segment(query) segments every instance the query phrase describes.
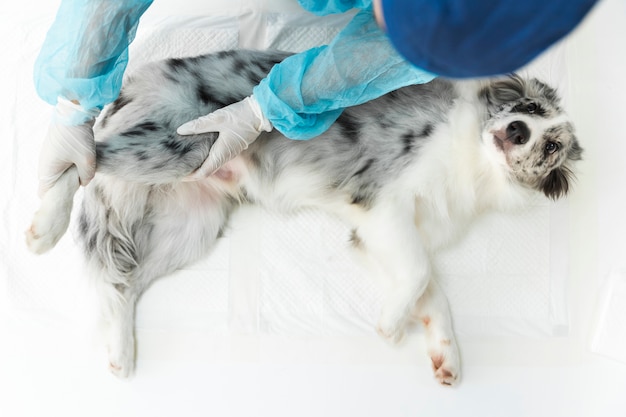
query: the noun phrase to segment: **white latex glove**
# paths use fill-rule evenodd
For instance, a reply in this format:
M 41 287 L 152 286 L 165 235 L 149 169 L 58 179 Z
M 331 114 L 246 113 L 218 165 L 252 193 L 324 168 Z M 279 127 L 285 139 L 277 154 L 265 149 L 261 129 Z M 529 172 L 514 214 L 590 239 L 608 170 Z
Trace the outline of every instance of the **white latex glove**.
M 206 178 L 215 172 L 224 164 L 238 155 L 257 139 L 262 131 L 271 131 L 273 127 L 270 122 L 263 114 L 259 105 L 254 96 L 249 96 L 243 100 L 220 109 L 207 115 L 181 125 L 177 130 L 178 134 L 183 135 L 198 134 L 210 132 L 219 132 L 219 136 L 210 151 L 209 155 L 200 168 L 199 168 L 186 179 L 191 181 Z
M 87 185 L 95 175 L 96 161 L 93 127 L 95 119 L 100 112 L 98 109 L 86 110 L 79 105 L 65 99 L 59 98 L 45 139 L 40 152 L 39 163 L 39 195 L 43 196 L 66 170 L 73 165 L 76 165 L 81 185 Z

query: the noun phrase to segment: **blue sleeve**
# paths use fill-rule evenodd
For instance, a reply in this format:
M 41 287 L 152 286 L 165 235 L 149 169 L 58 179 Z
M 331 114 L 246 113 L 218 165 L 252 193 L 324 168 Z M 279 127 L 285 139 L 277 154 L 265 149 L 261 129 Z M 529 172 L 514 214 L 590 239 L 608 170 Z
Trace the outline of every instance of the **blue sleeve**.
M 60 96 L 66 99 L 79 101 L 84 108 L 100 108 L 116 99 L 120 91 L 123 76 L 128 60 L 128 46 L 134 37 L 139 19 L 153 0 L 63 0 L 60 6 L 55 20 L 48 32 L 34 67 L 34 79 L 36 91 L 42 99 L 54 105 Z
M 339 116 L 344 108 L 364 103 L 401 87 L 413 84 L 425 83 L 433 79 L 434 75 L 411 65 L 397 53 L 382 30 L 377 26 L 371 10 L 363 10 L 354 17 L 329 45 L 311 49 L 288 58 L 273 68 L 269 74 L 254 90 L 254 95 L 265 115 L 277 130 L 292 139 L 309 139 L 323 133 Z
M 336 13 L 342 13 L 354 8 L 359 9 L 365 9 L 371 6 L 373 0 L 298 0 L 301 7 L 310 12 L 319 15 L 326 15 Z

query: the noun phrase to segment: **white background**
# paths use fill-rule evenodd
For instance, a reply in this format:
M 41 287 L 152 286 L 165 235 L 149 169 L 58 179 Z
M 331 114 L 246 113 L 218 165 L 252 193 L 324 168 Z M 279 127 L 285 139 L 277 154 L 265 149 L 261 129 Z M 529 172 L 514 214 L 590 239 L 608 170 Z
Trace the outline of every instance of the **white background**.
M 1 278 L 0 304 L 0 416 L 185 416 L 206 415 L 229 416 L 467 416 L 626 416 L 626 364 L 590 352 L 600 288 L 611 270 L 624 267 L 626 252 L 625 232 L 626 134 L 621 124 L 626 117 L 623 99 L 626 94 L 626 1 L 608 0 L 602 2 L 566 42 L 566 63 L 568 82 L 568 110 L 577 123 L 578 135 L 586 151 L 569 204 L 568 230 L 570 258 L 568 285 L 569 333 L 567 337 L 462 337 L 463 382 L 452 390 L 435 385 L 419 334 L 400 347 L 389 347 L 371 335 L 265 335 L 234 332 L 225 337 L 210 332 L 169 327 L 162 331 L 138 332 L 140 357 L 136 377 L 122 382 L 107 374 L 101 342 L 89 328 L 90 319 L 68 321 L 62 316 L 69 311 L 87 314 L 89 299 L 76 300 L 71 309 L 39 308 L 17 308 L 10 278 L 20 273 L 8 256 L 13 253 L 8 226 L 0 229 Z M 3 65 L 12 67 L 24 55 L 32 55 L 39 39 L 32 39 L 32 26 L 48 27 L 54 4 L 17 4 L 14 11 L 2 11 L 0 29 L 9 55 Z M 37 111 L 45 107 L 19 107 L 13 99 L 15 92 L 30 88 L 26 68 L 14 78 L 3 77 L 2 89 L 8 99 L 0 105 L 1 117 L 14 118 L 16 112 Z M 35 190 L 33 185 L 14 176 L 13 158 L 4 154 L 0 174 L 13 185 Z M 40 261 L 49 268 L 64 268 L 70 274 L 81 275 L 79 267 L 55 264 L 53 256 Z M 41 274 L 42 285 L 60 288 L 74 281 L 46 282 L 46 273 Z M 268 7 L 297 9 L 293 2 L 268 2 Z M 198 2 L 198 9 L 220 9 L 218 2 Z M 10 123 L 2 123 L 2 135 L 14 135 Z M 224 10 L 239 7 L 239 3 L 224 2 Z M 36 307 L 38 300 L 28 299 L 22 302 Z M 32 155 L 36 155 L 37 141 L 33 140 Z M 69 242 L 62 249 L 73 251 Z M 34 114 L 33 120 L 46 119 Z

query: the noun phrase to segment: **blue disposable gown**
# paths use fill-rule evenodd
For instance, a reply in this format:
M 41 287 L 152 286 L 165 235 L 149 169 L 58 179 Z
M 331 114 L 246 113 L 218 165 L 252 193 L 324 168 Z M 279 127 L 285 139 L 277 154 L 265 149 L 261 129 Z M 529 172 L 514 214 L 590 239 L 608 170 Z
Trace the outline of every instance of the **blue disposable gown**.
M 355 8 L 362 9 L 329 45 L 318 47 L 290 57 L 273 68 L 269 75 L 253 91 L 265 115 L 280 132 L 293 139 L 307 139 L 321 134 L 335 121 L 345 107 L 360 104 L 403 86 L 430 81 L 434 76 L 411 65 L 398 54 L 375 22 L 371 8 L 371 0 L 298 0 L 304 8 L 316 14 L 340 13 Z M 140 17 L 151 4 L 153 0 L 129 0 L 119 1 L 97 0 L 63 0 L 54 23 L 49 31 L 35 65 L 35 84 L 38 95 L 51 104 L 56 104 L 58 97 L 79 101 L 84 108 L 101 108 L 118 97 L 128 58 L 128 46 L 134 37 Z
M 401 87 L 431 81 L 435 75 L 415 67 L 399 55 L 375 21 L 372 10 L 368 7 L 357 14 L 329 45 L 311 49 L 288 58 L 273 68 L 269 74 L 253 91 L 265 115 L 280 132 L 293 139 L 309 139 L 322 133 L 338 118 L 344 108 L 366 102 Z
M 49 103 L 55 105 L 58 97 L 78 101 L 85 109 L 100 108 L 116 99 L 120 92 L 123 76 L 128 60 L 128 46 L 134 37 L 139 19 L 153 0 L 62 0 L 56 18 L 47 35 L 35 64 L 34 73 L 35 88 L 40 97 Z

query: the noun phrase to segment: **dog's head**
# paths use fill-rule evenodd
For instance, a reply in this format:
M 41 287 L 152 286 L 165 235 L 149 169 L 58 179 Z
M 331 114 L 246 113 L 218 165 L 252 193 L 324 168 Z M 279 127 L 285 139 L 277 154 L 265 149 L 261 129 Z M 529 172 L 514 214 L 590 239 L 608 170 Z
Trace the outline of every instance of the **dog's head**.
M 582 150 L 575 135 L 572 123 L 560 107 L 558 95 L 554 89 L 535 79 L 525 80 L 515 74 L 506 78 L 490 82 L 481 92 L 481 98 L 487 106 L 488 118 L 483 133 L 483 139 L 497 159 L 503 163 L 510 175 L 515 181 L 542 192 L 550 198 L 556 199 L 567 194 L 570 183 L 573 179 L 573 163 L 581 158 Z

